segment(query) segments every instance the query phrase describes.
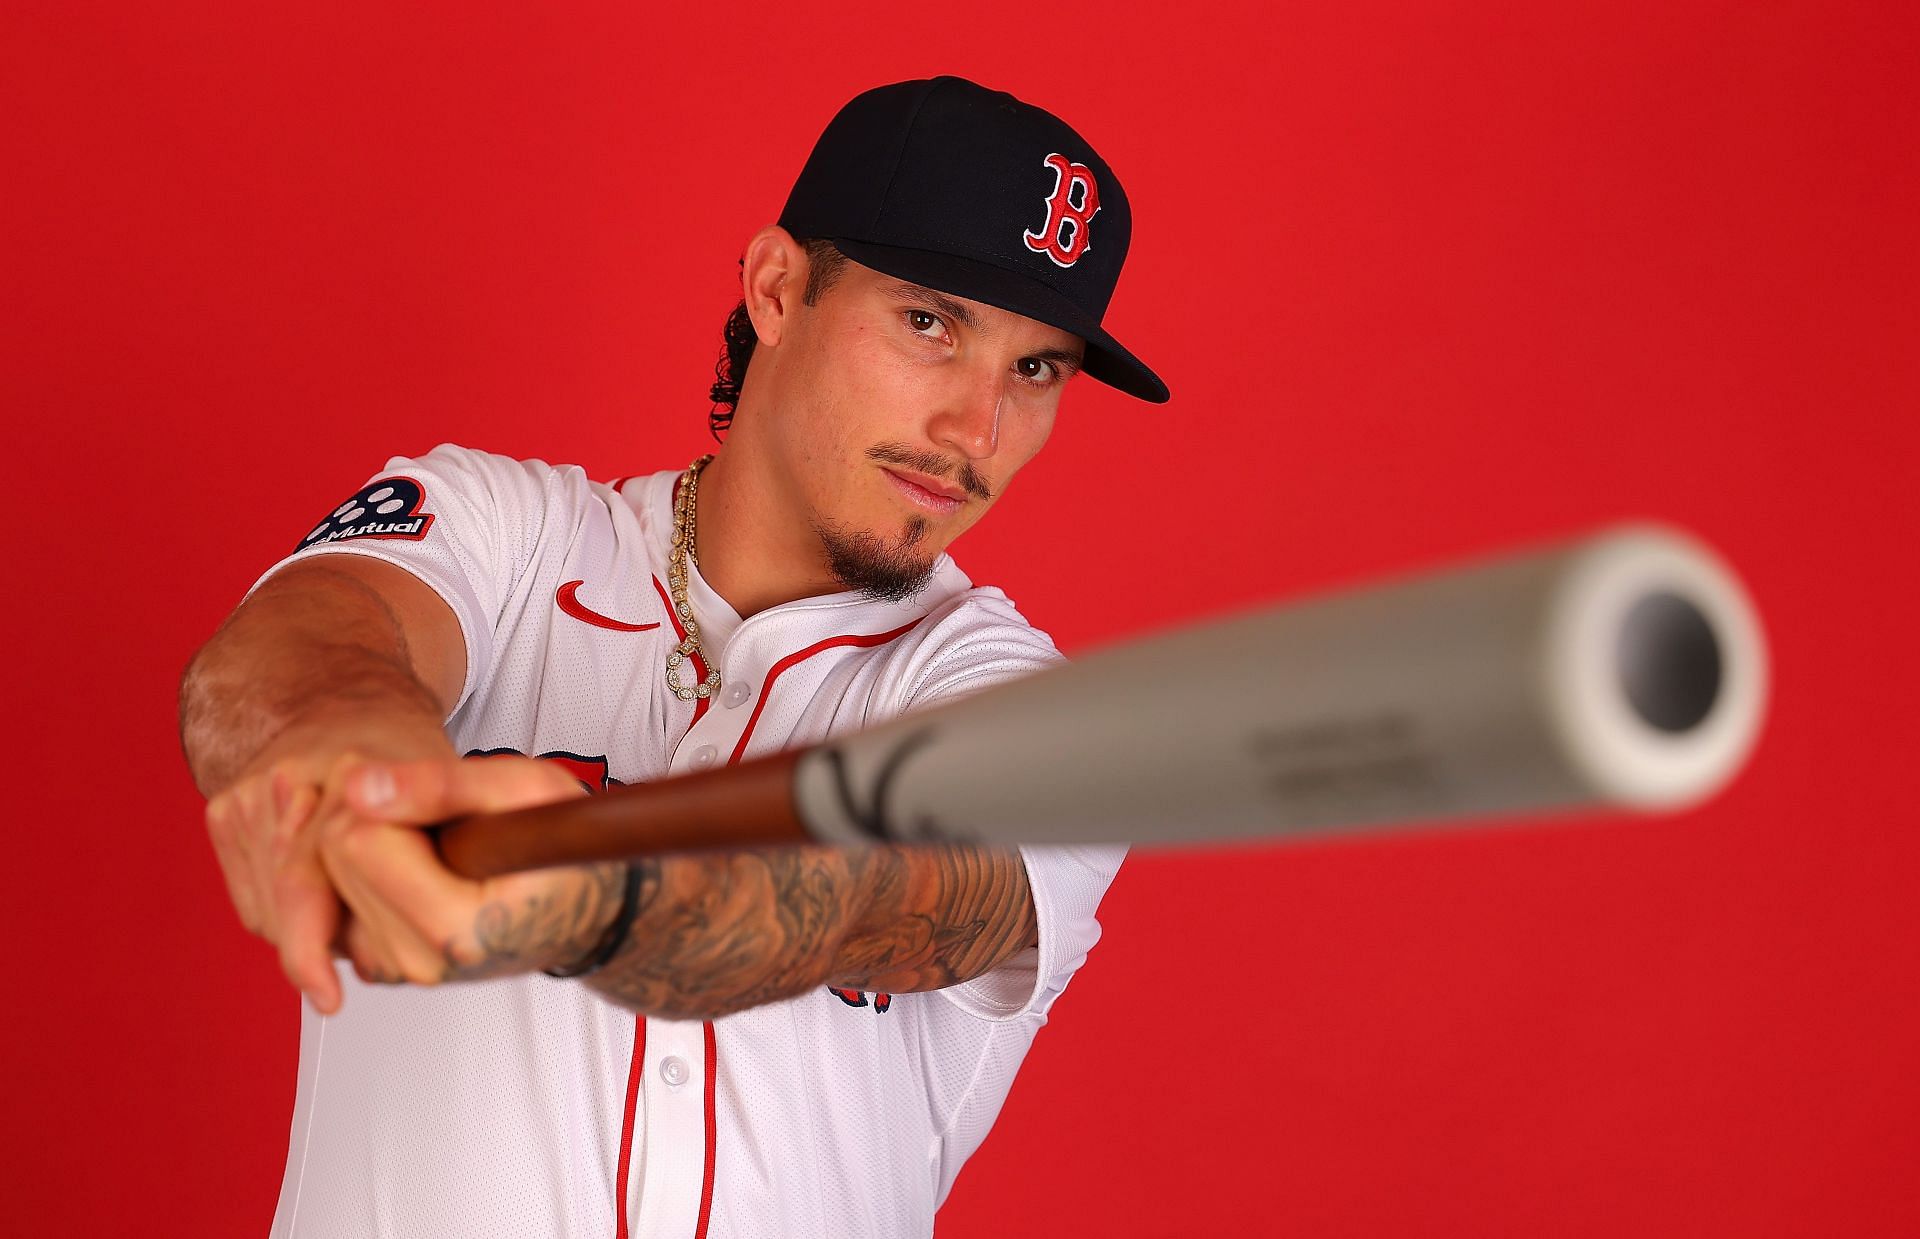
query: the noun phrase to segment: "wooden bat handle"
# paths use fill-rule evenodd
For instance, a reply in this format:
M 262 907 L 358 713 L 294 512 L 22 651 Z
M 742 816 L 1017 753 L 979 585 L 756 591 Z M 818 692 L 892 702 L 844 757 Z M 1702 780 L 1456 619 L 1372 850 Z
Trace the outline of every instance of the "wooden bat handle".
M 792 791 L 794 770 L 801 752 L 784 752 L 736 766 L 613 789 L 593 797 L 450 821 L 435 828 L 443 861 L 455 872 L 475 881 L 511 872 L 669 852 L 794 845 L 813 842 L 795 811 Z

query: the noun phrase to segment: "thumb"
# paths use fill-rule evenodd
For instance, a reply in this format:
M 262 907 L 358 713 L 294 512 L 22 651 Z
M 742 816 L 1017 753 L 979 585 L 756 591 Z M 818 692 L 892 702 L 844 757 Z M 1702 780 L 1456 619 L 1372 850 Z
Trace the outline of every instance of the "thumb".
M 578 782 L 554 764 L 525 758 L 499 756 L 482 759 L 403 762 L 365 762 L 346 772 L 345 787 L 348 803 L 360 814 L 398 824 L 428 825 L 466 814 L 502 811 L 569 798 L 584 793 Z
M 401 808 L 399 781 L 396 777 L 394 763 L 364 762 L 349 768 L 344 774 L 344 787 L 349 805 L 358 813 L 367 816 L 390 818 L 398 815 Z

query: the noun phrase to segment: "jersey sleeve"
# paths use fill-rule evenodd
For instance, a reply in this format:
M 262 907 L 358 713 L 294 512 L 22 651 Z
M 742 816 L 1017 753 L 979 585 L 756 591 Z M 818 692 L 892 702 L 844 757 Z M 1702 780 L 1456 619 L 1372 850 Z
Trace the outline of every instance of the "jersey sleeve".
M 466 650 L 466 673 L 456 712 L 486 675 L 494 660 L 496 625 L 531 561 L 542 530 L 552 521 L 560 471 L 540 461 L 521 461 L 443 443 L 420 457 L 397 457 L 305 535 L 294 552 L 271 567 L 254 583 L 253 590 L 290 564 L 333 554 L 355 554 L 380 559 L 412 573 L 444 600 L 456 615 Z
M 1125 856 L 1125 846 L 1024 846 L 1020 848 L 1034 902 L 1040 942 L 982 976 L 937 992 L 973 1017 L 993 1021 L 1031 1020 L 1037 1028 L 1101 935 L 1096 910 Z M 1051 667 L 1065 660 L 1047 634 L 1029 625 L 998 590 L 975 590 L 963 606 L 935 619 L 934 627 L 923 642 L 909 691 L 908 710 L 943 704 Z

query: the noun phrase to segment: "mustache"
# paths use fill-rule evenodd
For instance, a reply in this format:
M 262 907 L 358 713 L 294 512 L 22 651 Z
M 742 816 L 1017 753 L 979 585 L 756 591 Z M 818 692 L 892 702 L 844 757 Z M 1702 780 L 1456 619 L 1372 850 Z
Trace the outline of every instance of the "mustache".
M 991 488 L 969 462 L 951 460 L 935 452 L 918 450 L 904 444 L 889 442 L 876 445 L 867 450 L 866 455 L 877 462 L 901 465 L 943 480 L 950 480 L 977 499 L 989 501 L 994 497 Z

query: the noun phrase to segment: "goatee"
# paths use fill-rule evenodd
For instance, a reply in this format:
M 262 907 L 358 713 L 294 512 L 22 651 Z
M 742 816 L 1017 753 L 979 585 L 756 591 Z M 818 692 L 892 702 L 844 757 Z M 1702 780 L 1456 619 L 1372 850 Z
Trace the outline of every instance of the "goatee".
M 938 556 L 928 556 L 915 550 L 928 531 L 925 519 L 911 517 L 898 540 L 889 541 L 869 531 L 850 531 L 820 522 L 814 527 L 827 553 L 830 572 L 843 587 L 880 601 L 895 602 L 907 600 L 925 588 L 932 575 Z

